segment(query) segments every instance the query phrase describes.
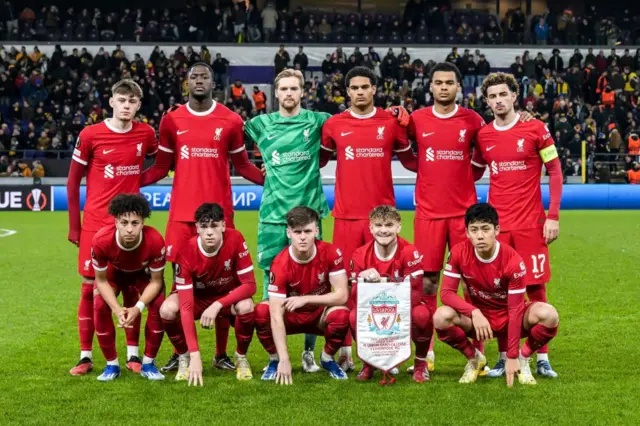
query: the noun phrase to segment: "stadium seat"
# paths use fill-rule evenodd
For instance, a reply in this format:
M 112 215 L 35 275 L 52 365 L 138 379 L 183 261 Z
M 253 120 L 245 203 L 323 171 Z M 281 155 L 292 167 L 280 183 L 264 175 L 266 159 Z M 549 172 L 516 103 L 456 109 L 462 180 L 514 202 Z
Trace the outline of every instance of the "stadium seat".
M 330 34 L 323 34 L 319 36 L 318 41 L 320 43 L 326 44 L 332 42 L 332 35 Z
M 364 34 L 361 39 L 361 42 L 364 43 L 368 44 L 373 42 L 374 38 L 371 34 Z
M 291 36 L 291 42 L 294 43 L 298 44 L 303 42 L 304 39 L 302 34 L 300 33 L 293 33 Z
M 395 44 L 400 44 L 403 42 L 402 38 L 399 34 L 394 32 L 390 35 L 389 42 Z
M 289 41 L 289 39 L 286 33 L 280 33 L 277 38 L 278 42 L 284 43 Z
M 357 35 L 353 34 L 347 36 L 347 43 L 354 44 L 359 43 L 360 41 L 360 37 Z
M 407 32 L 403 38 L 404 43 L 407 44 L 412 44 L 415 42 L 416 38 L 415 34 L 411 32 Z
M 305 33 L 304 38 L 305 43 L 317 43 L 318 39 L 318 35 L 314 34 L 306 34 Z
M 341 44 L 345 42 L 345 37 L 343 33 L 338 33 L 334 35 L 333 40 L 335 43 L 340 44 Z
M 375 42 L 378 43 L 387 43 L 388 41 L 387 36 L 383 34 L 379 34 L 375 36 Z
M 447 44 L 456 44 L 456 37 L 452 35 L 446 37 L 445 42 Z

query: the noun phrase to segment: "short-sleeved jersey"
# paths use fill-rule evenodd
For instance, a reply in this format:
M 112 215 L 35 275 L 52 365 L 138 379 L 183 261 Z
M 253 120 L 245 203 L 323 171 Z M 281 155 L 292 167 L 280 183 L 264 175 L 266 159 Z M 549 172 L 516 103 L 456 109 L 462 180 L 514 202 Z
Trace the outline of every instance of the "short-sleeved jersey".
M 159 149 L 154 129 L 145 123 L 133 122 L 130 129 L 123 131 L 112 126 L 107 119 L 100 123 L 86 127 L 80 133 L 72 156 L 73 160 L 87 167 L 86 178 L 86 197 L 82 227 L 85 231 L 97 231 L 113 222 L 113 218 L 108 215 L 108 204 L 115 195 L 123 193 L 140 193 L 140 176 L 142 171 L 145 155 L 153 155 Z
M 410 276 L 412 292 L 412 305 L 416 305 L 419 303 L 423 285 L 422 280 L 424 273 L 422 266 L 422 256 L 414 245 L 403 239 L 398 237 L 396 246 L 393 252 L 386 258 L 381 256 L 378 252 L 376 244 L 374 240 L 357 249 L 354 253 L 350 262 L 351 280 L 353 283 L 357 283 L 358 276 L 362 271 L 373 268 L 383 277 L 395 282 L 402 281 L 408 276 Z M 355 302 L 357 296 L 357 285 L 352 286 L 352 297 Z
M 282 117 L 279 112 L 257 116 L 246 123 L 244 130 L 246 135 L 254 141 L 261 153 L 267 171 L 258 220 L 265 223 L 286 224 L 286 215 L 293 207 L 304 205 L 318 212 L 322 218 L 327 216 L 329 210 L 322 186 L 319 164 L 322 126 L 331 115 L 302 109 L 296 117 Z
M 288 246 L 276 256 L 271 267 L 268 290 L 269 297 L 279 297 L 283 298 L 292 296 L 319 295 L 330 293 L 332 288 L 329 280 L 331 276 L 346 274 L 340 249 L 331 244 L 320 241 L 315 241 L 315 252 L 309 260 L 302 262 L 294 256 L 292 247 Z M 317 306 L 306 306 L 298 310 L 302 312 L 313 311 Z
M 194 298 L 207 299 L 225 295 L 240 285 L 243 276 L 250 276 L 253 281 L 253 264 L 244 238 L 240 232 L 234 229 L 227 228 L 224 233 L 222 244 L 216 252 L 208 253 L 203 249 L 199 236 L 192 237 L 181 249 L 177 257 L 175 276 L 175 283 L 178 290 L 182 288 L 187 289 L 194 287 Z
M 118 232 L 114 224 L 98 230 L 92 241 L 91 253 L 93 266 L 96 271 L 105 271 L 111 266 L 116 272 L 133 273 L 149 270 L 155 272 L 162 271 L 165 266 L 165 252 L 164 241 L 160 233 L 152 227 L 144 226 L 138 242 L 132 248 L 126 248 L 120 243 Z
M 160 150 L 174 154 L 175 173 L 171 197 L 169 221 L 193 222 L 196 209 L 203 203 L 219 203 L 227 214 L 233 210 L 229 165 L 229 154 L 240 152 L 245 149 L 243 131 L 243 121 L 239 115 L 231 111 L 225 106 L 214 101 L 210 109 L 203 112 L 195 112 L 186 104 L 167 114 L 160 123 Z
M 522 257 L 510 246 L 496 242 L 497 247 L 493 257 L 487 260 L 478 256 L 471 242 L 467 240 L 454 246 L 450 253 L 443 273 L 447 276 L 458 279 L 463 279 L 467 287 L 471 300 L 472 305 L 482 311 L 487 310 L 508 310 L 508 294 L 524 293 L 526 289 L 525 279 L 526 269 Z
M 332 213 L 334 217 L 342 219 L 366 219 L 373 208 L 380 205 L 395 205 L 395 201 L 391 165 L 393 153 L 410 150 L 412 146 L 408 143 L 406 129 L 401 127 L 394 116 L 380 108 L 375 108 L 371 114 L 364 116 L 358 116 L 349 111 L 333 116 L 324 124 L 322 135 L 322 148 L 337 153 L 337 162 L 335 192 L 335 201 Z
M 412 113 L 408 132 L 409 138 L 416 141 L 418 148 L 418 169 L 415 193 L 416 205 L 416 217 L 420 219 L 437 219 L 461 216 L 465 214 L 467 208 L 477 202 L 477 198 L 471 164 L 471 156 L 479 129 L 485 124 L 482 118 L 476 111 L 456 106 L 450 114 L 444 115 L 438 113 L 431 107 L 423 108 Z
M 505 231 L 529 229 L 543 226 L 546 217 L 542 202 L 540 183 L 543 164 L 557 158 L 557 152 L 552 138 L 545 124 L 537 120 L 521 123 L 519 113 L 514 122 L 504 127 L 499 127 L 494 123 L 483 127 L 478 134 L 478 145 L 484 160 L 490 171 L 490 183 L 488 201 L 498 212 L 501 230 Z

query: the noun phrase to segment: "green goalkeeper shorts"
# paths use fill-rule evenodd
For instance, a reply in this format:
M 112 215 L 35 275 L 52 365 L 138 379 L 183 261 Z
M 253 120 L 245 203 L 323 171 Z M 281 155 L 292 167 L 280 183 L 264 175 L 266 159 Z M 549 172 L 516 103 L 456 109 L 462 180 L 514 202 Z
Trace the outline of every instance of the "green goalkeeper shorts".
M 258 239 L 257 243 L 258 259 L 258 266 L 265 271 L 269 271 L 272 263 L 276 256 L 291 243 L 286 234 L 287 225 L 283 224 L 275 224 L 259 222 L 258 229 Z M 268 278 L 263 283 L 264 290 L 263 294 L 267 295 Z M 322 222 L 319 225 L 319 234 L 318 239 L 322 240 Z

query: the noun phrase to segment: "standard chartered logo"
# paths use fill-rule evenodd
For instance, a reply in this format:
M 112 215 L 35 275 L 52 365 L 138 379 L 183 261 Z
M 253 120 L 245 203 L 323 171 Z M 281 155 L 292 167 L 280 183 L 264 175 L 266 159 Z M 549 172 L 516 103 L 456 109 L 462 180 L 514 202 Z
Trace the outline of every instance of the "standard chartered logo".
M 491 164 L 491 171 L 493 175 L 498 174 L 498 166 L 496 162 L 494 161 L 492 161 Z
M 112 165 L 110 164 L 109 164 L 105 166 L 104 171 L 104 177 L 113 179 L 114 177 L 114 169 Z
M 346 159 L 351 160 L 355 159 L 354 158 L 354 154 L 353 149 L 351 146 L 347 146 L 345 150 L 345 153 Z
M 185 145 L 181 147 L 180 151 L 180 155 L 181 159 L 189 159 L 189 150 L 188 146 Z
M 275 165 L 298 162 L 303 161 L 310 160 L 311 158 L 309 149 L 304 151 L 299 151 L 285 152 L 281 153 L 277 151 L 274 151 L 271 156 L 272 162 Z
M 429 147 L 426 151 L 426 161 L 435 161 L 434 152 L 433 148 Z

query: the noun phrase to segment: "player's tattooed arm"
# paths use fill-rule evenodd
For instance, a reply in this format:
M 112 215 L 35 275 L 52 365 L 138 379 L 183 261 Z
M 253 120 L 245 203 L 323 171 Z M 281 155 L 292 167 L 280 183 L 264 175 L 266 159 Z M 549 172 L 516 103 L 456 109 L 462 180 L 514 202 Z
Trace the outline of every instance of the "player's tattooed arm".
M 107 278 L 107 270 L 99 270 L 94 268 L 95 276 L 95 282 L 97 290 L 100 295 L 110 308 L 118 320 L 118 327 L 125 327 L 126 319 L 126 311 L 122 308 L 118 302 L 116 295 Z
M 270 297 L 269 302 L 272 332 L 274 341 L 279 359 L 278 368 L 276 378 L 276 383 L 288 385 L 292 384 L 292 370 L 287 346 L 286 335 L 286 331 L 284 321 L 284 314 L 285 310 L 284 303 L 284 299 L 277 297 Z

